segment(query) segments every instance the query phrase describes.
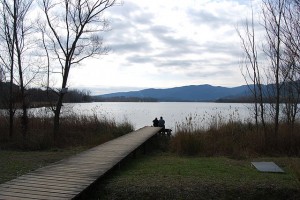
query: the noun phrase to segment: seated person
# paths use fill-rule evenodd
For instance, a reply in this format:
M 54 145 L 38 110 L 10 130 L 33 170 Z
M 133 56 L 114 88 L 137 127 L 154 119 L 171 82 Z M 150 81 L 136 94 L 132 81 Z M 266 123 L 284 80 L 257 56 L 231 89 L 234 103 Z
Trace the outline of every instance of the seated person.
M 165 128 L 165 120 L 164 122 L 163 117 L 160 117 L 160 120 L 158 122 L 158 126 L 163 128 L 164 131 Z
M 158 127 L 158 124 L 159 122 L 157 118 L 156 117 L 153 121 L 153 125 L 154 127 Z

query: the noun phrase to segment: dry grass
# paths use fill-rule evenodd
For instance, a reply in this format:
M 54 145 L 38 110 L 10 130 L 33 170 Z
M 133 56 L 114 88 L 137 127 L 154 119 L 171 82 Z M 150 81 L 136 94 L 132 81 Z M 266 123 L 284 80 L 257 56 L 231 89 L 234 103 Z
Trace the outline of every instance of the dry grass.
M 242 122 L 237 119 L 232 119 L 226 120 L 219 116 L 213 118 L 209 124 L 208 128 L 197 127 L 197 122 L 191 117 L 187 118 L 187 121 L 177 126 L 177 131 L 170 143 L 171 150 L 181 155 L 192 155 L 215 156 L 230 156 L 236 158 L 243 158 L 261 155 L 268 155 L 275 156 L 273 155 L 300 156 L 300 135 L 298 131 L 300 127 L 299 123 L 295 125 L 294 131 L 291 131 L 286 124 L 281 124 L 277 138 L 276 138 L 271 130 L 272 124 L 269 124 L 267 134 L 265 135 L 262 127 L 256 127 L 252 122 Z
M 54 148 L 63 148 L 81 146 L 94 146 L 105 142 L 119 136 L 130 132 L 133 130 L 133 126 L 127 122 L 125 122 L 118 124 L 113 120 L 109 120 L 105 118 L 100 118 L 96 116 L 80 116 L 73 115 L 61 118 L 61 124 L 58 139 L 54 142 L 52 128 L 53 130 L 53 122 L 52 118 L 46 117 L 30 117 L 29 122 L 29 132 L 25 139 L 21 134 L 20 127 L 20 121 L 17 117 L 15 120 L 14 133 L 13 138 L 8 138 L 8 119 L 2 116 L 0 120 L 0 141 L 1 149 L 12 149 L 35 150 L 42 150 Z

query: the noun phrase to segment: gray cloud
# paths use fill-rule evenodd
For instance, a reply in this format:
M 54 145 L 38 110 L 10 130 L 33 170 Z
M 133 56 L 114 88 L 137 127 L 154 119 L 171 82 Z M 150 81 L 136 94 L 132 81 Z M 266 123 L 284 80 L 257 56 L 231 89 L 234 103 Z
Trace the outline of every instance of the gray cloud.
M 129 53 L 141 51 L 146 51 L 150 50 L 150 47 L 148 42 L 144 42 L 140 41 L 139 42 L 135 42 L 119 43 L 121 44 L 115 43 L 109 45 L 113 52 L 122 53 Z
M 213 13 L 212 11 L 206 10 L 197 10 L 193 8 L 192 8 L 188 10 L 188 15 L 190 19 L 191 22 L 197 25 L 206 25 L 214 29 L 217 29 L 223 26 L 229 25 L 234 27 L 235 26 L 242 20 L 239 18 L 233 18 L 230 12 L 230 11 L 223 10 L 223 12 L 221 13 Z
M 112 53 L 101 60 L 105 66 L 111 67 L 101 68 L 101 73 L 97 73 L 104 78 L 95 78 L 95 82 L 89 79 L 85 81 L 85 84 L 93 84 L 91 90 L 95 93 L 108 93 L 114 91 L 127 91 L 135 89 L 116 87 L 110 88 L 104 85 L 134 86 L 141 85 L 148 87 L 147 85 L 164 85 L 164 83 L 178 85 L 188 83 L 206 82 L 210 84 L 227 82 L 231 83 L 239 81 L 233 78 L 238 79 L 239 69 L 239 64 L 241 51 L 239 40 L 235 41 L 238 37 L 232 37 L 235 33 L 235 28 L 242 15 L 238 16 L 239 10 L 245 9 L 245 6 L 239 6 L 240 2 L 224 1 L 192 1 L 184 3 L 178 1 L 171 4 L 162 0 L 158 2 L 126 0 L 123 6 L 114 6 L 104 17 L 110 21 L 111 27 L 111 31 L 103 32 L 104 45 L 110 47 Z M 95 62 L 87 62 L 88 65 L 99 65 Z M 81 74 L 77 73 L 78 79 L 74 80 L 75 84 L 79 79 Z M 113 80 L 109 79 L 111 75 L 115 78 Z M 105 84 L 101 86 L 96 84 Z
M 154 16 L 154 14 L 148 11 L 132 2 L 127 1 L 121 6 L 116 6 L 111 9 L 111 12 L 112 16 L 110 17 L 118 18 L 122 18 L 125 20 L 125 24 L 131 23 L 132 22 L 135 24 L 151 24 Z M 109 20 L 112 21 L 114 20 Z
M 213 77 L 224 76 L 228 76 L 233 73 L 231 72 L 233 71 L 227 70 L 220 69 L 216 70 L 210 71 L 201 70 L 197 71 L 187 72 L 186 75 L 190 77 L 198 77 L 202 78 Z
M 150 39 L 146 36 L 147 30 L 152 24 L 153 14 L 148 11 L 143 10 L 143 9 L 135 4 L 130 2 L 127 2 L 122 5 L 116 8 L 112 11 L 110 19 L 112 30 L 104 34 L 104 38 L 105 38 L 110 48 L 113 51 L 117 53 L 144 53 L 154 51 L 151 47 L 151 43 Z M 147 28 L 141 28 L 140 25 L 143 25 Z
M 140 7 L 134 3 L 133 3 L 129 1 L 127 1 L 127 2 L 120 5 L 114 6 L 108 11 L 114 16 L 123 17 L 125 17 L 127 19 L 131 17 L 132 13 L 136 12 L 136 11 L 140 10 Z
M 149 32 L 150 32 L 154 35 L 159 35 L 173 33 L 173 32 L 170 28 L 166 26 L 157 25 L 153 25 L 149 28 Z
M 165 44 L 170 47 L 177 48 L 184 48 L 190 46 L 194 46 L 195 44 L 195 43 L 185 38 L 176 37 L 169 35 L 161 35 L 157 37 L 159 38 L 157 39 L 159 39 Z
M 203 44 L 204 49 L 202 51 L 216 54 L 225 54 L 233 57 L 237 57 L 241 56 L 241 49 L 239 45 L 241 44 L 237 43 L 233 44 L 232 43 L 216 41 L 209 41 Z
M 155 16 L 151 13 L 140 13 L 137 15 L 135 15 L 133 19 L 136 23 L 144 25 L 147 24 L 151 24 L 152 22 L 153 16 Z
M 178 66 L 182 65 L 182 67 L 190 66 L 195 61 L 191 60 L 187 60 L 183 59 L 178 60 L 178 57 L 184 57 L 185 55 L 198 54 L 200 53 L 201 46 L 191 39 L 187 37 L 181 37 L 175 36 L 176 32 L 170 28 L 166 26 L 154 26 L 149 28 L 149 33 L 151 33 L 153 37 L 154 37 L 165 47 L 160 50 L 161 51 L 156 51 L 154 55 L 155 58 L 157 58 L 158 62 L 156 62 L 156 66 L 162 67 L 165 66 Z M 173 61 L 174 58 L 177 58 L 177 61 Z
M 126 3 L 123 8 L 122 14 L 116 13 L 112 19 L 112 26 L 116 31 L 110 36 L 109 45 L 114 52 L 123 54 L 125 60 L 123 62 L 124 66 L 129 66 L 132 64 L 138 64 L 149 63 L 156 67 L 163 67 L 168 68 L 175 67 L 188 69 L 198 67 L 214 67 L 216 71 L 208 72 L 191 73 L 187 76 L 194 76 L 205 77 L 219 73 L 225 74 L 230 72 L 223 69 L 235 66 L 237 63 L 230 61 L 226 62 L 222 56 L 225 55 L 232 57 L 237 57 L 241 55 L 240 44 L 233 44 L 226 42 L 214 40 L 200 43 L 193 38 L 186 36 L 178 35 L 174 28 L 164 25 L 155 24 L 154 18 L 154 14 L 132 3 Z M 196 25 L 200 25 L 205 24 L 213 28 L 220 27 L 224 25 L 230 25 L 235 28 L 236 20 L 229 15 L 226 15 L 226 11 L 216 14 L 212 12 L 204 10 L 197 10 L 191 7 L 187 14 L 192 22 Z M 235 33 L 232 31 L 221 33 L 225 37 L 230 36 Z M 156 47 L 152 43 L 154 37 L 160 44 Z M 210 58 L 205 58 L 203 54 L 210 54 Z M 194 57 L 192 60 L 185 57 Z
M 153 57 L 145 55 L 141 56 L 143 55 L 136 54 L 132 56 L 128 56 L 127 58 L 127 62 L 132 63 L 155 63 L 156 61 Z
M 195 43 L 187 38 L 180 37 L 176 37 L 173 35 L 177 34 L 170 28 L 166 26 L 151 26 L 148 31 L 156 38 L 168 47 L 177 48 L 181 48 L 194 45 Z
M 161 66 L 166 67 L 171 67 L 169 66 L 173 67 L 175 66 L 178 67 L 182 67 L 180 68 L 184 67 L 185 68 L 190 66 L 196 61 L 190 60 L 180 59 L 176 59 L 174 60 L 162 61 L 158 64 Z
M 188 12 L 192 22 L 199 25 L 204 24 L 209 24 L 209 25 L 217 28 L 219 25 L 223 24 L 224 19 L 221 18 L 212 13 L 205 10 L 200 10 L 190 9 L 189 12 Z

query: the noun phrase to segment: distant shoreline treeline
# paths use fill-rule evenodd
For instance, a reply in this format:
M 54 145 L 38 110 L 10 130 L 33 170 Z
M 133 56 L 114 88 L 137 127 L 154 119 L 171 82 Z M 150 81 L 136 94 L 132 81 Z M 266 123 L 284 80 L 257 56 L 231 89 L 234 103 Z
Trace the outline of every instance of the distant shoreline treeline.
M 32 107 L 49 106 L 57 100 L 57 95 L 55 91 L 51 91 L 50 89 L 47 93 L 47 91 L 39 88 L 31 88 L 26 90 L 26 95 L 28 103 L 28 107 Z M 75 90 L 70 90 L 66 93 L 64 98 L 63 101 L 65 103 L 72 103 L 91 102 L 92 98 L 90 94 L 90 91 L 86 90 L 81 90 L 73 89 Z M 0 108 L 4 109 L 8 108 L 9 96 L 9 83 L 4 82 L 0 83 Z M 19 88 L 17 85 L 13 85 L 14 98 L 13 103 L 14 101 L 14 105 L 18 108 L 22 105 L 19 105 L 21 100 L 19 92 L 20 94 Z

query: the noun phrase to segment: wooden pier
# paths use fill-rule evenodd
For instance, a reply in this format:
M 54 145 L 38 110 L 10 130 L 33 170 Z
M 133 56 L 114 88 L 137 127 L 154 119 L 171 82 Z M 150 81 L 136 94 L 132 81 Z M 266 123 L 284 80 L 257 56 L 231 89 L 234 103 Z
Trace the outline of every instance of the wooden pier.
M 13 200 L 40 199 L 49 199 L 53 200 L 58 199 L 72 199 L 76 197 L 93 183 L 116 165 L 131 153 L 160 131 L 161 127 L 145 127 L 130 133 L 78 154 L 45 167 L 41 168 L 0 185 L 0 200 L 5 200 L 9 199 Z

